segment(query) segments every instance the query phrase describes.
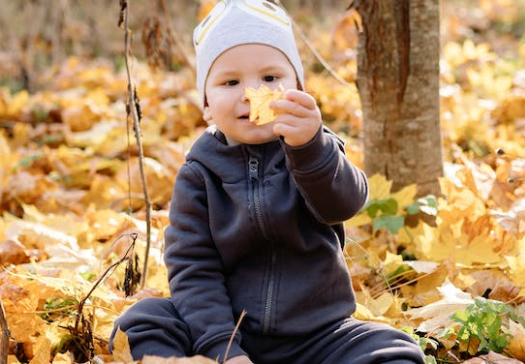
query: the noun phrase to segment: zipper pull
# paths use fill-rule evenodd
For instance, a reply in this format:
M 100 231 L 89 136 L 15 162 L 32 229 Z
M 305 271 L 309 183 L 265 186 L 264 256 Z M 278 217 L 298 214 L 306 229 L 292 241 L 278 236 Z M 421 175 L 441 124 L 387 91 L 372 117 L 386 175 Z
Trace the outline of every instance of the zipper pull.
M 250 156 L 249 159 L 249 175 L 251 179 L 256 180 L 258 179 L 258 170 L 259 162 L 257 158 L 253 156 Z

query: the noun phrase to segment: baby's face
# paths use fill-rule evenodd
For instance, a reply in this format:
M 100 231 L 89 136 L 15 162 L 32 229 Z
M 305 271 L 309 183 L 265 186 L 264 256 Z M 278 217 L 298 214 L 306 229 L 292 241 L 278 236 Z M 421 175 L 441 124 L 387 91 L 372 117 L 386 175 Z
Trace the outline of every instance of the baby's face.
M 297 80 L 294 68 L 282 52 L 270 46 L 259 44 L 245 44 L 227 50 L 217 58 L 210 69 L 205 87 L 205 93 L 208 105 L 205 109 L 204 114 L 205 119 L 213 122 L 228 137 L 241 143 L 250 144 L 262 144 L 277 138 L 273 131 L 273 123 L 258 126 L 249 121 L 250 103 L 243 95 L 247 87 L 257 88 L 263 84 L 273 90 L 281 85 L 285 89 L 297 89 Z

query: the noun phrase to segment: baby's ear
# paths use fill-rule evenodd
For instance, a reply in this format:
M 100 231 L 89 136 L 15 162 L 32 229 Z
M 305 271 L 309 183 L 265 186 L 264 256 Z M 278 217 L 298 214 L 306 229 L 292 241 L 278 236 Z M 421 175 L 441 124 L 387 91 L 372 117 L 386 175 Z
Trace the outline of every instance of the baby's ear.
M 207 122 L 209 124 L 211 122 L 212 118 L 211 112 L 209 107 L 207 106 L 205 106 L 203 112 L 203 120 Z

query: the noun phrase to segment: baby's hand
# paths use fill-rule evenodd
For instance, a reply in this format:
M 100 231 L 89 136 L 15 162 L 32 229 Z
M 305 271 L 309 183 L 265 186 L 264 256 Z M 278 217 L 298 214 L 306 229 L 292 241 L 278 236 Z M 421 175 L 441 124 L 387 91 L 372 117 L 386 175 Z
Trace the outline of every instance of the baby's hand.
M 285 92 L 286 99 L 274 101 L 270 103 L 270 107 L 280 111 L 274 122 L 273 130 L 275 134 L 283 137 L 286 144 L 294 147 L 306 144 L 314 138 L 322 124 L 321 113 L 314 98 L 307 93 L 299 90 L 289 90 Z
M 243 355 L 240 355 L 236 356 L 227 360 L 224 364 L 253 364 L 253 363 L 247 356 Z

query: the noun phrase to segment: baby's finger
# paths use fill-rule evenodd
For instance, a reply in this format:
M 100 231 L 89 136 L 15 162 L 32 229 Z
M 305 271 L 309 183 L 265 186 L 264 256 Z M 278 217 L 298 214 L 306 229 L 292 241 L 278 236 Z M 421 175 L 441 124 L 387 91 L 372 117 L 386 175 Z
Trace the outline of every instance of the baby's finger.
M 286 99 L 292 101 L 301 105 L 310 110 L 314 109 L 317 107 L 317 103 L 314 97 L 311 95 L 303 91 L 290 89 L 292 90 L 286 90 L 285 95 Z
M 278 112 L 278 114 L 287 114 L 300 117 L 305 117 L 312 111 L 310 111 L 299 103 L 288 100 L 280 100 L 271 102 L 269 106 L 274 110 Z

